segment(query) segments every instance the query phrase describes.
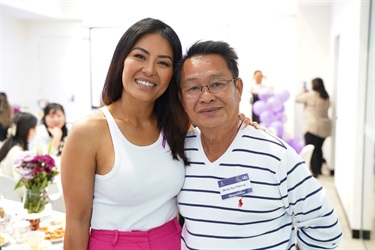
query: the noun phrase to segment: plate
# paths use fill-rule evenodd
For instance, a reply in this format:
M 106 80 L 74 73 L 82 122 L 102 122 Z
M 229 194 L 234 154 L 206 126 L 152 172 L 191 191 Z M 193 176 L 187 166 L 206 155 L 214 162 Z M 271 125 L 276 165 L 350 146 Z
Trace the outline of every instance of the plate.
M 49 240 L 48 241 L 53 243 L 57 242 L 61 242 L 64 238 L 65 230 L 65 218 L 51 218 L 49 219 L 44 221 L 40 223 L 40 227 L 39 230 L 44 232 L 46 234 L 45 236 L 45 240 Z
M 40 222 L 40 227 L 46 227 L 51 230 L 53 230 L 57 228 L 65 228 L 65 217 L 54 217 L 56 218 L 51 218 L 44 220 Z
M 43 240 L 41 244 L 39 244 L 38 248 L 37 246 L 37 250 L 49 250 L 51 248 L 52 244 L 52 243 L 46 240 Z M 32 250 L 32 249 L 26 242 L 22 244 L 22 250 Z
M 53 243 L 55 243 L 60 242 L 64 240 L 64 237 L 60 237 L 62 238 L 48 239 L 46 240 Z
M 6 234 L 2 233 L 0 233 L 0 237 L 4 240 L 1 242 L 0 243 L 0 248 L 8 243 L 9 241 L 10 236 Z

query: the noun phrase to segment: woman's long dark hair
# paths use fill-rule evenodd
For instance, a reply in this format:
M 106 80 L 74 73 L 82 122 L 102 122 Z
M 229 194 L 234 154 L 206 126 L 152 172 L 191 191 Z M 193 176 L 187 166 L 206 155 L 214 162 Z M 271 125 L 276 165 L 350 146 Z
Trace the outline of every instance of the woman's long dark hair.
M 17 145 L 21 146 L 24 150 L 28 150 L 28 137 L 30 129 L 35 128 L 37 124 L 37 118 L 33 115 L 29 113 L 25 112 L 19 112 L 13 118 L 11 123 L 10 128 L 16 130 L 14 135 L 10 133 L 0 149 L 0 162 L 4 159 L 10 150 L 13 146 Z
M 171 27 L 158 19 L 149 18 L 145 18 L 132 25 L 123 35 L 119 41 L 114 52 L 106 78 L 102 92 L 101 100 L 103 105 L 108 105 L 116 101 L 121 97 L 123 88 L 122 75 L 125 59 L 128 55 L 136 43 L 143 35 L 150 34 L 159 34 L 167 40 L 171 46 L 173 51 L 173 68 L 175 68 L 176 64 L 182 57 L 182 47 L 179 37 Z M 164 135 L 171 149 L 173 158 L 177 160 L 179 155 L 187 165 L 187 159 L 184 152 L 184 141 L 189 125 L 189 120 L 181 105 L 177 106 L 170 106 L 170 99 L 175 97 L 171 89 L 177 83 L 172 79 L 167 89 L 156 101 L 154 108 L 154 112 L 157 118 L 157 125 L 159 130 L 163 130 Z
M 328 93 L 325 88 L 323 80 L 320 78 L 316 78 L 312 80 L 312 88 L 313 90 L 318 92 L 321 98 L 325 99 L 329 99 L 329 97 Z

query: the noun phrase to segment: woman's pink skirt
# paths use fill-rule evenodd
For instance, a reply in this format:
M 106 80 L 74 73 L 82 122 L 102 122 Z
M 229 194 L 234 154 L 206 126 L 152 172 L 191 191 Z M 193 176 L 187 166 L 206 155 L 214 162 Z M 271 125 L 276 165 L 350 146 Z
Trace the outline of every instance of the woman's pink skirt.
M 145 231 L 122 232 L 115 230 L 98 230 L 92 229 L 90 235 L 89 250 L 125 249 L 138 250 L 146 250 L 144 249 L 153 250 L 177 250 L 181 248 L 181 228 L 176 218 L 161 226 Z

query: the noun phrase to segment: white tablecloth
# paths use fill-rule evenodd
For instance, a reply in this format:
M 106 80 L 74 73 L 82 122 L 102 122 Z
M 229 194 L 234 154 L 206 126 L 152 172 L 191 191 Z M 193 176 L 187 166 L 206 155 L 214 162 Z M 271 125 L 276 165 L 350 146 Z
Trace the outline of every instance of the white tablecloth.
M 23 208 L 23 203 L 11 200 L 5 199 L 0 199 L 0 205 L 4 210 L 7 216 L 12 220 L 9 221 L 14 222 L 18 220 L 25 219 L 27 216 L 27 212 Z M 12 223 L 6 223 L 8 224 L 1 223 L 0 233 L 5 234 L 9 237 L 9 242 L 0 249 L 7 250 L 28 250 L 28 247 L 22 243 L 18 244 L 13 237 Z M 41 221 L 47 220 L 53 218 L 58 218 L 65 217 L 65 213 L 60 212 L 52 210 L 52 209 L 49 203 L 41 214 Z M 57 241 L 59 242 L 54 242 L 48 250 L 63 250 L 63 241 Z

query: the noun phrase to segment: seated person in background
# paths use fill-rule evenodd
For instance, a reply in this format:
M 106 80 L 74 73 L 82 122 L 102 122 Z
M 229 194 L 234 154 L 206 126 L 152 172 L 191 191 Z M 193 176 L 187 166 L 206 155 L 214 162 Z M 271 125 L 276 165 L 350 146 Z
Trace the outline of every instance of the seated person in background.
M 66 124 L 66 119 L 65 112 L 63 106 L 57 103 L 49 103 L 44 109 L 44 114 L 41 120 L 41 124 L 37 126 L 37 130 L 36 135 L 33 141 L 31 142 L 32 144 L 31 148 L 36 151 L 44 154 L 46 153 L 58 156 L 60 156 L 64 145 L 65 139 L 68 133 L 68 130 Z
M 33 115 L 29 113 L 25 112 L 18 112 L 14 117 L 8 130 L 7 140 L 5 139 L 1 148 L 0 149 L 0 172 L 1 174 L 9 176 L 14 179 L 19 180 L 19 174 L 15 170 L 14 166 L 17 159 L 23 151 L 27 151 L 29 148 L 29 141 L 32 140 L 36 132 L 37 118 Z
M 0 141 L 2 141 L 6 139 L 7 135 L 7 129 L 9 128 L 13 115 L 13 110 L 11 105 L 9 104 L 6 93 L 2 92 L 0 92 Z
M 237 63 L 238 57 L 233 48 L 224 42 L 207 41 L 194 43 L 175 69 L 175 79 L 180 88 L 175 94 L 180 96 L 181 102 L 188 116 L 197 127 L 188 132 L 185 142 L 185 152 L 190 164 L 186 167 L 185 180 L 177 199 L 180 213 L 185 219 L 181 239 L 181 249 L 296 249 L 298 244 L 301 249 L 335 249 L 343 235 L 339 221 L 325 195 L 325 191 L 316 179 L 312 177 L 304 161 L 295 150 L 282 140 L 266 132 L 249 126 L 240 130 L 237 119 L 244 84 L 240 77 Z

